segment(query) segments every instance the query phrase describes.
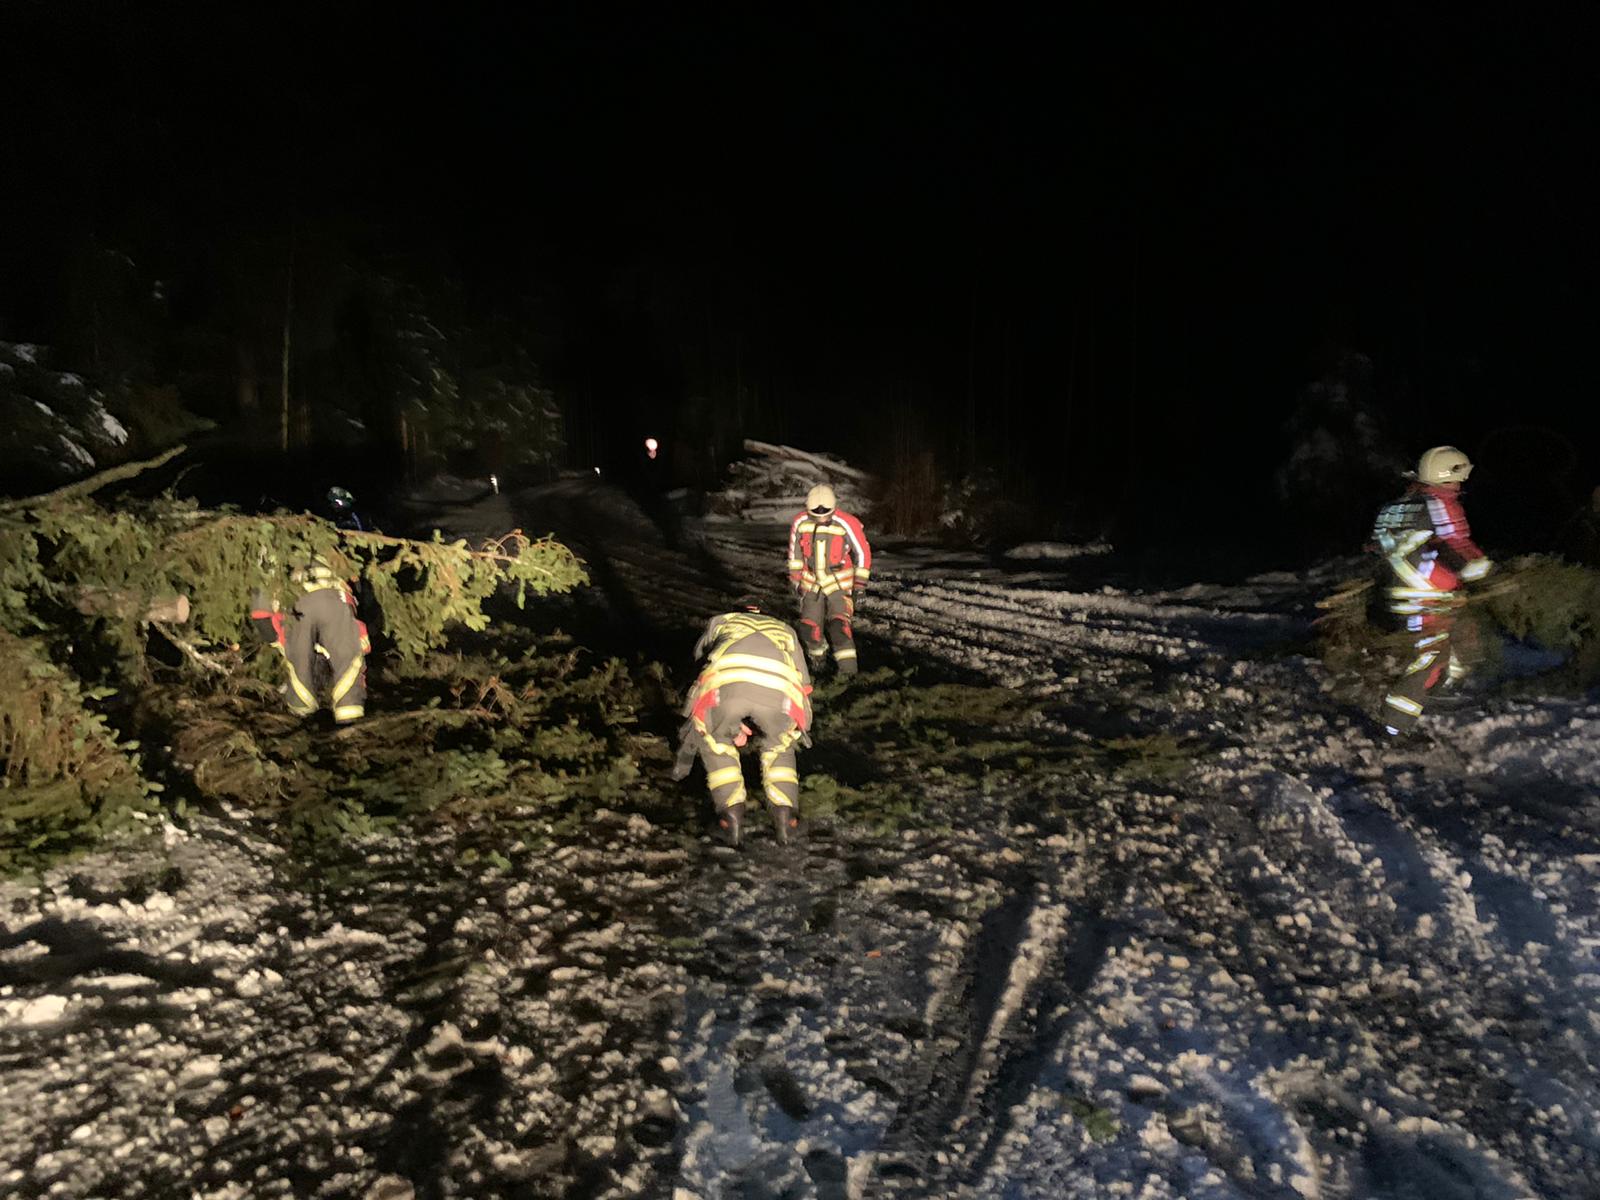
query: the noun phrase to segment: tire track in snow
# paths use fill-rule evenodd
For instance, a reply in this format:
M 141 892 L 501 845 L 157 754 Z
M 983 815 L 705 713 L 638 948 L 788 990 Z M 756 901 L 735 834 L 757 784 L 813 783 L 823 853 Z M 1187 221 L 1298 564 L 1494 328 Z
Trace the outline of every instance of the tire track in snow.
M 882 552 L 859 624 L 867 669 L 876 643 L 1071 702 L 1040 734 L 1072 740 L 1072 713 L 1121 714 L 1130 732 L 1189 731 L 1214 747 L 1165 800 L 1111 779 L 1098 780 L 1078 870 L 1105 881 L 1124 870 L 1127 887 L 1074 896 L 1047 856 L 1023 847 L 1033 890 L 1000 904 L 1015 915 L 985 951 L 983 926 L 946 924 L 925 969 L 923 1047 L 881 1049 L 887 1078 L 909 1089 L 888 1109 L 881 1094 L 848 1135 L 814 1116 L 792 1122 L 762 1086 L 745 1098 L 773 1120 L 756 1127 L 777 1162 L 785 1137 L 834 1146 L 846 1167 L 796 1179 L 797 1195 L 824 1194 L 847 1175 L 852 1195 L 1099 1195 L 1130 1180 L 1149 1197 L 1354 1197 L 1386 1194 L 1423 1179 L 1445 1200 L 1475 1195 L 1571 1197 L 1600 1171 L 1600 1155 L 1578 1130 L 1592 1120 L 1594 1019 L 1582 1022 L 1585 990 L 1523 951 L 1530 929 L 1570 963 L 1574 982 L 1587 973 L 1583 939 L 1596 936 L 1594 905 L 1565 892 L 1560 914 L 1528 889 L 1529 862 L 1491 857 L 1493 876 L 1474 869 L 1487 850 L 1433 837 L 1384 797 L 1420 795 L 1461 768 L 1437 754 L 1398 759 L 1376 782 L 1351 784 L 1351 763 L 1376 764 L 1351 722 L 1323 709 L 1315 671 L 1299 660 L 1241 658 L 1293 636 L 1302 625 L 1231 596 L 1227 613 L 1158 596 L 1055 591 L 982 569 L 901 567 Z M 696 531 L 729 582 L 775 597 L 783 532 L 707 524 Z M 622 549 L 617 570 L 651 606 L 684 614 L 711 591 L 682 585 L 684 563 L 654 550 Z M 1564 1010 L 1548 1047 L 1523 1046 L 1529 988 Z M 778 1039 L 797 1054 L 806 1083 L 826 1092 L 827 1061 L 846 1045 Z M 1119 1129 L 1101 1142 L 1063 1096 Z M 1253 800 L 1246 793 L 1274 772 L 1296 785 Z M 1495 749 L 1508 774 L 1526 752 Z M 1086 939 L 1100 947 L 1074 968 Z

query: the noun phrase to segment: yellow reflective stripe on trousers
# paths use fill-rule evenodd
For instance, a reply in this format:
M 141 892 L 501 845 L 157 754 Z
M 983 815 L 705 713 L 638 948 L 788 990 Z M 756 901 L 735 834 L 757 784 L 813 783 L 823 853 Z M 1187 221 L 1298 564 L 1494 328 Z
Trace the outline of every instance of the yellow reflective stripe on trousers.
M 709 731 L 701 717 L 695 716 L 693 720 L 695 729 L 701 736 L 706 747 L 715 755 L 722 757 L 738 757 L 738 748 L 725 745 L 716 741 Z
M 364 664 L 364 660 L 360 655 L 356 655 L 332 689 L 331 697 L 335 707 L 347 695 L 354 686 L 360 674 Z
M 742 781 L 742 771 L 739 766 L 734 765 L 717 769 L 708 773 L 707 778 L 708 786 L 714 790 L 729 784 Z
M 1420 716 L 1424 707 L 1419 703 L 1406 697 L 1393 694 L 1385 696 L 1385 704 L 1413 716 Z
M 1420 656 L 1409 665 L 1405 673 L 1409 675 L 1414 674 L 1426 668 L 1438 658 L 1439 651 L 1430 651 Z
M 760 758 L 764 772 L 783 768 L 774 768 L 773 765 L 780 756 L 797 742 L 802 735 L 802 731 L 797 727 L 793 727 L 779 737 L 776 742 L 761 753 Z
M 774 786 L 768 785 L 765 790 L 766 795 L 770 803 L 775 807 L 790 808 L 794 807 L 794 801 Z
M 364 705 L 345 705 L 333 708 L 333 715 L 336 722 L 347 722 L 364 717 Z
M 798 770 L 793 767 L 772 767 L 766 770 L 766 777 L 769 782 L 786 782 L 799 784 Z
M 289 683 L 294 693 L 307 708 L 314 709 L 319 706 L 315 696 L 299 679 L 292 662 L 288 662 L 286 657 L 286 663 Z

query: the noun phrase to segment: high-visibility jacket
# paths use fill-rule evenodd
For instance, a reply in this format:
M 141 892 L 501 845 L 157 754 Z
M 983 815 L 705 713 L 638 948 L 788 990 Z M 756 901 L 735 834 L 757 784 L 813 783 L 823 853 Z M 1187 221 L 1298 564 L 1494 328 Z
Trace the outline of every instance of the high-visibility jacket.
M 835 510 L 830 517 L 819 517 L 803 511 L 792 520 L 788 554 L 788 570 L 791 583 L 800 585 L 803 591 L 849 592 L 858 584 L 864 584 L 870 579 L 871 549 L 859 518 L 842 510 Z
M 810 675 L 796 634 L 785 622 L 758 613 L 734 612 L 712 618 L 696 647 L 696 657 L 704 656 L 706 661 L 689 700 L 688 711 L 694 730 L 716 750 L 723 751 L 745 717 L 786 717 L 800 734 L 809 729 L 812 717 Z M 778 734 L 777 729 L 765 729 L 767 736 Z
M 1381 509 L 1372 535 L 1392 577 L 1387 592 L 1390 612 L 1403 615 L 1417 614 L 1450 602 L 1463 583 L 1483 578 L 1493 565 L 1473 540 L 1459 492 L 1430 484 L 1414 483 L 1402 497 Z

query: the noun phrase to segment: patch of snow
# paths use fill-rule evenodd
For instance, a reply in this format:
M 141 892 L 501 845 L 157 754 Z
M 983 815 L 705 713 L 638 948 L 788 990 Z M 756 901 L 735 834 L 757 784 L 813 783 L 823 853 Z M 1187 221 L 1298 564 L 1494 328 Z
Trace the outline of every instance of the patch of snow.
M 26 1027 L 52 1024 L 59 1021 L 65 1014 L 68 1004 L 68 996 L 47 994 L 30 999 L 6 1000 L 0 1001 L 0 1026 Z
M 125 426 L 114 416 L 97 402 L 93 406 L 100 423 L 100 430 L 113 444 L 122 445 L 126 443 L 129 435 Z
M 74 470 L 81 468 L 93 468 L 96 464 L 92 455 L 81 444 L 64 434 L 58 434 L 58 440 L 67 452 L 69 469 Z
M 1063 561 L 1085 557 L 1105 555 L 1112 552 L 1112 546 L 1102 542 L 1077 544 L 1042 541 L 1021 544 L 1005 551 L 1004 558 L 1025 561 Z

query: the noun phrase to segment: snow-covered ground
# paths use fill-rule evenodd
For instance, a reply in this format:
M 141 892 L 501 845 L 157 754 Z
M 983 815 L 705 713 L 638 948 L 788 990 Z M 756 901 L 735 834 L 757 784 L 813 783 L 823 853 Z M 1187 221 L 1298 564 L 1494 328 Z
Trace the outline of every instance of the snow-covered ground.
M 124 455 L 130 434 L 125 426 L 106 409 L 106 396 L 89 387 L 78 374 L 49 370 L 41 361 L 43 354 L 39 346 L 0 341 L 0 459 L 10 466 L 66 478 L 81 474 Z
M 788 854 L 758 835 L 741 854 L 623 811 L 543 843 L 505 847 L 509 869 L 464 862 L 460 841 L 375 841 L 331 862 L 303 862 L 244 820 L 209 816 L 163 846 L 97 855 L 0 895 L 0 1196 L 479 1196 L 865 1197 L 872 1196 L 1582 1200 L 1600 1187 L 1600 705 L 1527 700 L 1428 716 L 1431 736 L 1410 749 L 1379 748 L 1300 651 L 1310 584 L 1290 577 L 1135 595 L 1095 580 L 1096 559 L 1038 558 L 1024 575 L 960 554 L 884 544 L 859 624 L 863 656 L 927 662 L 1034 694 L 1042 714 L 1017 732 L 1046 751 L 1111 738 L 1169 738 L 1191 767 L 1165 786 L 1111 772 L 997 775 L 982 789 L 932 775 L 922 783 L 923 826 L 892 836 L 825 828 Z M 740 591 L 782 598 L 783 527 L 715 522 L 656 525 L 598 482 L 570 481 L 458 514 L 462 533 L 504 520 L 569 536 L 589 558 L 597 586 L 583 605 L 597 626 L 645 645 L 673 645 Z M 705 804 L 697 777 L 682 789 L 687 811 Z

